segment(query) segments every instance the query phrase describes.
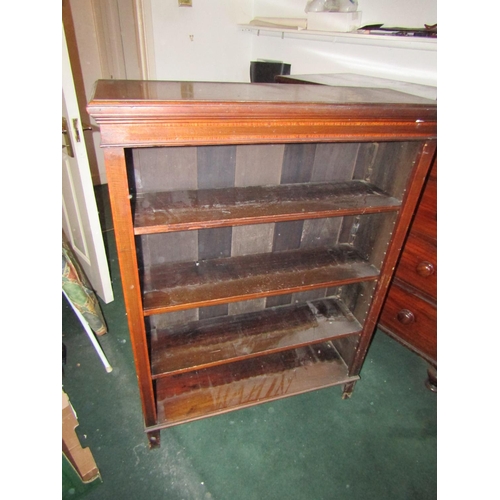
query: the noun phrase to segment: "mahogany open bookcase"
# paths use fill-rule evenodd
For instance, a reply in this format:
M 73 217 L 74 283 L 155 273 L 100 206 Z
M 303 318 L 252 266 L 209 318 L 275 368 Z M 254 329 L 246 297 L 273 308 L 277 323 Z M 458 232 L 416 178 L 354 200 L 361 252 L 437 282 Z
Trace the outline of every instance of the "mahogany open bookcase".
M 160 445 L 160 429 L 328 386 L 343 385 L 343 397 L 350 396 L 357 380 L 402 246 L 425 179 L 436 152 L 436 102 L 390 90 L 301 85 L 100 80 L 87 110 L 100 126 L 125 303 L 149 446 Z

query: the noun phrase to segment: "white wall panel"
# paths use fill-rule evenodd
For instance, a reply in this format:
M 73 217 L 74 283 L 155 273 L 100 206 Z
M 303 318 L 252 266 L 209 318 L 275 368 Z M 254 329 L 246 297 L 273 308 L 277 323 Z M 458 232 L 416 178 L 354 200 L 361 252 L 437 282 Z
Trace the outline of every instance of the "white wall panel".
M 179 7 L 177 0 L 151 0 L 156 66 L 156 79 L 163 80 L 226 81 L 249 81 L 249 63 L 252 42 L 246 34 L 239 32 L 237 28 L 238 23 L 247 23 L 253 18 L 253 0 L 193 0 L 193 7 Z

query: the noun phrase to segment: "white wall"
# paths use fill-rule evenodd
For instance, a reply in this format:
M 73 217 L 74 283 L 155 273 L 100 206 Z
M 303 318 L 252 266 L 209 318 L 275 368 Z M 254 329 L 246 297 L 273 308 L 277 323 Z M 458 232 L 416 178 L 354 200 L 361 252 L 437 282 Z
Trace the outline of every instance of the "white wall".
M 313 41 L 297 39 L 284 39 L 272 37 L 259 36 L 254 39 L 252 54 L 253 59 L 269 59 L 280 60 L 291 64 L 291 74 L 332 73 L 351 73 L 403 81 L 425 85 L 437 86 L 437 76 L 436 72 L 437 60 L 437 52 L 374 46 L 357 45 L 346 43 L 334 43 L 327 41 Z
M 285 39 L 255 35 L 252 46 L 252 58 L 276 59 L 292 64 L 291 74 L 314 73 L 353 73 L 405 81 L 427 85 L 437 86 L 437 55 L 435 51 L 360 45 L 345 43 L 333 43 L 329 41 L 312 41 L 300 39 Z M 392 26 L 415 27 L 424 27 L 424 24 L 433 24 L 437 22 L 437 0 L 358 0 L 358 10 L 362 12 L 362 24 L 384 24 Z M 305 0 L 255 0 L 255 16 L 274 17 L 306 17 L 304 10 L 306 4 Z
M 178 7 L 177 0 L 151 0 L 156 71 L 155 78 L 161 80 L 238 81 L 249 81 L 249 61 L 261 58 L 281 60 L 292 64 L 292 74 L 308 73 L 345 72 L 396 79 L 422 84 L 436 85 L 437 55 L 435 51 L 426 51 L 343 44 L 320 41 L 289 39 L 261 36 L 237 31 L 237 24 L 245 24 L 257 16 L 280 17 L 305 17 L 306 0 L 193 0 L 193 8 Z M 373 23 L 417 27 L 437 22 L 437 0 L 358 0 L 363 17 L 363 24 Z
M 248 23 L 253 17 L 253 0 L 193 0 L 193 7 L 178 7 L 178 0 L 150 0 L 151 4 L 155 58 L 155 75 L 158 80 L 229 81 L 249 81 L 249 66 L 251 47 L 251 40 L 237 29 L 237 23 Z

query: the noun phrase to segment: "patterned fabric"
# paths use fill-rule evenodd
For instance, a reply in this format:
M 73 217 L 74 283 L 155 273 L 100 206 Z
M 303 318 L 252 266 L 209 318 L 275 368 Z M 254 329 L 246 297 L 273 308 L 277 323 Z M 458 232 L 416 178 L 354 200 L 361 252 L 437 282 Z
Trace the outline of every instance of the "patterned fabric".
M 80 312 L 88 323 L 91 329 L 98 335 L 104 335 L 107 331 L 107 327 L 100 307 L 96 296 L 63 233 L 62 244 L 62 287 L 71 302 Z

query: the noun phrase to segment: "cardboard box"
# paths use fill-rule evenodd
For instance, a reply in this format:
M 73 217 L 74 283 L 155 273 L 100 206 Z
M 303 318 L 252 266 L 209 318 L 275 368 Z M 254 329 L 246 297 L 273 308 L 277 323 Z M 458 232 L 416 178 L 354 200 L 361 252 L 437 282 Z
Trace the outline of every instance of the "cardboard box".
M 75 469 L 83 482 L 90 482 L 101 476 L 98 469 L 92 454 L 89 448 L 82 448 L 75 429 L 78 425 L 77 417 L 65 392 L 63 390 L 62 395 L 62 450 L 64 454 Z
M 316 31 L 343 32 L 351 32 L 357 30 L 361 25 L 361 11 L 355 12 L 311 12 L 307 13 L 307 30 Z

